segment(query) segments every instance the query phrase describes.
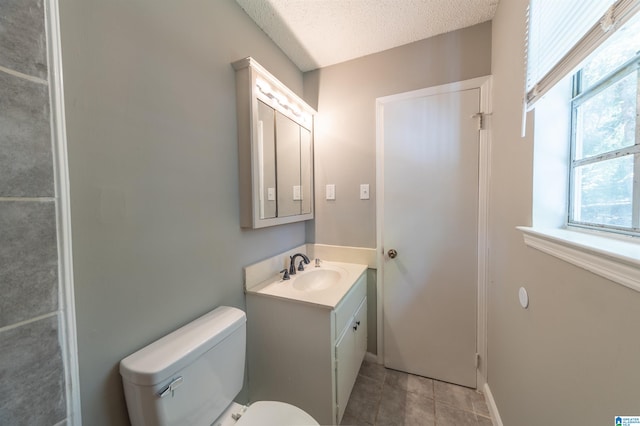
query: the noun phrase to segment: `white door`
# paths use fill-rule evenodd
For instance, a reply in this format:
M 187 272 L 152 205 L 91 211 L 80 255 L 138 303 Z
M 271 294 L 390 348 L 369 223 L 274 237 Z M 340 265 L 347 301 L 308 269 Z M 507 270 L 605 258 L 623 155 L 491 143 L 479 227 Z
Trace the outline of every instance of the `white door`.
M 476 388 L 476 359 L 478 260 L 479 120 L 473 116 L 480 111 L 480 88 L 406 98 L 382 104 L 383 158 L 382 203 L 380 241 L 385 252 L 382 273 L 384 363 L 387 367 L 470 387 Z M 397 252 L 395 259 L 388 255 L 391 248 Z

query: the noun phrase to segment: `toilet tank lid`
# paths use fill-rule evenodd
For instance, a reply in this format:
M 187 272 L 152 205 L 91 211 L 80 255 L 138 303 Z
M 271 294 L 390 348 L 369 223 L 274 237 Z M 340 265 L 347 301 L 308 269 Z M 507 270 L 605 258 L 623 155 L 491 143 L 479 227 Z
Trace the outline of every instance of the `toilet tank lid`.
M 123 359 L 120 363 L 120 373 L 125 381 L 144 386 L 152 386 L 160 383 L 190 364 L 246 323 L 246 314 L 241 310 L 236 308 L 223 306 L 208 313 L 154 342 Z

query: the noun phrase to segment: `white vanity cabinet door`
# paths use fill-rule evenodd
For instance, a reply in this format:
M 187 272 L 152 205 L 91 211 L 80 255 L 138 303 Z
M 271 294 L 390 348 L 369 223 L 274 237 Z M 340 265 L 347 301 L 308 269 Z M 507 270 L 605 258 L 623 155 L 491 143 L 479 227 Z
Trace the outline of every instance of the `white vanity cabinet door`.
M 337 416 L 337 423 L 339 424 L 342 418 L 366 351 L 367 343 L 367 300 L 365 296 L 354 314 L 351 318 L 349 324 L 343 331 L 337 341 L 335 350 L 336 364 L 336 396 L 338 409 Z
M 356 378 L 367 350 L 367 298 L 365 298 L 355 315 L 355 321 L 357 326 L 356 339 L 355 345 L 356 345 L 355 353 L 356 367 L 355 365 L 356 374 Z

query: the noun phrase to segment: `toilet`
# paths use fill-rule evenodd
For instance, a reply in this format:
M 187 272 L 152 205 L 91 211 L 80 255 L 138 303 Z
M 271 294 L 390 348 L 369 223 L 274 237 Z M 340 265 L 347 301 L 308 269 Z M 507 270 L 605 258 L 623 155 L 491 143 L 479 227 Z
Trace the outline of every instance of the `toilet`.
M 235 403 L 234 399 L 242 389 L 244 378 L 246 342 L 246 314 L 234 307 L 220 307 L 212 311 L 123 359 L 120 363 L 120 368 L 129 415 L 133 426 L 143 425 L 244 426 L 286 426 L 319 425 L 310 415 L 298 407 L 283 402 L 261 401 L 245 406 Z

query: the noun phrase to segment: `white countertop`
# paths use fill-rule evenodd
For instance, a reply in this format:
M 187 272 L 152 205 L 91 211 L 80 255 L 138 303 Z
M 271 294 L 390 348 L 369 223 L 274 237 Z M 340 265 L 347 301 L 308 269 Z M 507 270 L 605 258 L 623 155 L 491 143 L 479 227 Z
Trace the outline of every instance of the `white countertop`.
M 282 280 L 282 273 L 278 274 L 250 288 L 247 288 L 247 293 L 296 301 L 325 307 L 333 310 L 348 292 L 356 281 L 367 268 L 367 265 L 336 262 L 323 261 L 320 267 L 316 268 L 313 264 L 307 265 L 305 271 L 299 272 L 291 276 L 291 280 Z M 338 272 L 339 277 L 335 283 L 328 287 L 323 289 L 309 290 L 300 290 L 296 289 L 296 280 L 319 270 L 326 270 Z

